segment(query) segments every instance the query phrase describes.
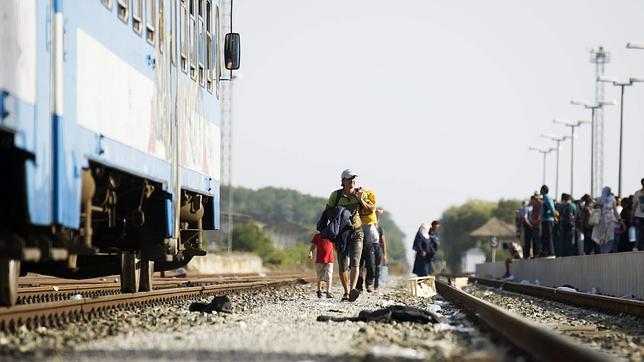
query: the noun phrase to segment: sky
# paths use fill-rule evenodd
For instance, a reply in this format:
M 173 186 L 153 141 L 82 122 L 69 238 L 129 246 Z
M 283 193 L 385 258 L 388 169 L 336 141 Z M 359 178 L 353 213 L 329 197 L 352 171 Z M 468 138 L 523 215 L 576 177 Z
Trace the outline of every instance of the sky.
M 349 167 L 359 175 L 357 184 L 375 190 L 379 205 L 387 209 L 411 241 L 420 223 L 439 218 L 445 209 L 474 198 L 496 201 L 501 198 L 524 198 L 540 187 L 542 180 L 542 157 L 528 146 L 554 147 L 554 143 L 540 136 L 544 133 L 569 134 L 569 128 L 551 122 L 555 118 L 590 121 L 590 111 L 570 104 L 571 99 L 594 100 L 594 66 L 590 62 L 590 49 L 602 45 L 612 56 L 604 74 L 621 77 L 644 77 L 644 50 L 625 49 L 627 41 L 644 42 L 644 2 L 633 0 L 569 0 L 565 1 L 465 0 L 437 1 L 426 0 L 370 1 L 240 0 L 234 1 L 234 30 L 242 35 L 241 67 L 234 84 L 233 117 L 233 184 L 254 188 L 269 186 L 291 188 L 315 196 L 326 197 L 339 186 L 341 170 Z M 633 194 L 644 174 L 644 82 L 626 89 L 624 101 L 624 191 Z M 605 184 L 617 189 L 619 133 L 619 105 L 605 110 Z M 590 126 L 580 127 L 575 142 L 575 196 L 590 189 Z M 565 141 L 560 152 L 559 193 L 570 191 L 570 143 Z M 555 191 L 555 153 L 548 157 L 546 183 Z M 607 84 L 604 98 L 619 101 L 619 88 Z

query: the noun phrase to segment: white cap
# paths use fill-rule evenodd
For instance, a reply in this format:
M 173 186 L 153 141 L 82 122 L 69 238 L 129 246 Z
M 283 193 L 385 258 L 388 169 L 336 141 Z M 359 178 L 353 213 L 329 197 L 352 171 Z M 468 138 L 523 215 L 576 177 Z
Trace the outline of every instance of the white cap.
M 348 169 L 346 169 L 342 172 L 341 177 L 343 179 L 348 179 L 352 178 L 357 177 L 357 173 L 356 175 L 352 170 Z

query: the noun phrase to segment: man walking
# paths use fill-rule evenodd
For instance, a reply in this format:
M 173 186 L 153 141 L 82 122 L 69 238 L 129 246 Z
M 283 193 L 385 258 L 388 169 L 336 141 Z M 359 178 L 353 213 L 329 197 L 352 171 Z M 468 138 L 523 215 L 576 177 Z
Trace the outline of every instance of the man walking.
M 365 194 L 368 201 L 366 207 L 360 207 L 359 212 L 362 225 L 362 229 L 364 236 L 362 252 L 360 263 L 360 269 L 365 266 L 366 272 L 364 279 L 366 290 L 369 294 L 373 291 L 374 279 L 376 272 L 375 248 L 379 245 L 379 237 L 376 224 L 377 218 L 375 209 L 376 199 L 375 193 L 371 190 L 362 187 L 361 190 Z M 361 292 L 363 285 L 363 277 L 359 276 L 356 288 Z
M 332 193 L 329 198 L 326 207 L 331 208 L 337 205 L 345 208 L 351 213 L 351 217 L 353 229 L 350 234 L 349 240 L 344 250 L 337 252 L 340 278 L 344 291 L 343 300 L 355 301 L 361 293 L 355 288 L 359 273 L 359 264 L 362 251 L 364 235 L 362 231 L 360 215 L 358 211 L 361 207 L 368 208 L 368 201 L 365 193 L 361 190 L 355 188 L 356 180 L 357 175 L 348 168 L 341 173 L 341 181 L 342 189 Z M 336 200 L 339 194 L 340 199 Z
M 553 198 L 549 194 L 549 189 L 547 185 L 542 185 L 540 192 L 543 197 L 543 201 L 541 207 L 541 248 L 542 246 L 541 255 L 543 257 L 554 258 L 554 253 L 553 236 L 555 217 L 555 210 Z
M 644 178 L 641 178 L 641 184 L 642 188 L 635 192 L 633 199 L 633 207 L 632 220 L 631 224 L 635 225 L 636 229 L 637 239 L 636 248 L 641 251 L 644 250 Z
M 375 262 L 376 266 L 375 271 L 374 289 L 377 290 L 379 286 L 381 266 L 386 266 L 388 262 L 387 249 L 387 244 L 384 231 L 380 222 L 381 218 L 384 213 L 384 209 L 376 209 L 376 215 L 378 219 L 377 228 L 378 233 L 379 237 L 379 243 L 375 244 L 374 245 Z

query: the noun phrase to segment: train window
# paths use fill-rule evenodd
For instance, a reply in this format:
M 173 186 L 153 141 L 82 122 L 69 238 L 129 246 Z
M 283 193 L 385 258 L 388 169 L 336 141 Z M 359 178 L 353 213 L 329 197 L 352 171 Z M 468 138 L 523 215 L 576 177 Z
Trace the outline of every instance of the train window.
M 156 0 L 147 0 L 145 6 L 146 4 L 146 39 L 153 45 L 155 40 L 156 20 Z
M 205 83 L 205 74 L 204 70 L 205 60 L 205 42 L 204 19 L 204 0 L 197 0 L 198 12 L 198 73 L 199 83 L 203 86 Z
M 137 33 L 141 33 L 142 23 L 142 15 L 143 9 L 142 4 L 143 6 L 143 0 L 132 0 L 132 12 L 133 24 L 133 28 Z M 120 0 L 118 1 L 122 1 L 124 0 Z
M 196 33 L 195 29 L 196 25 L 196 15 L 195 10 L 196 0 L 189 0 L 189 13 L 190 17 L 189 24 L 189 39 L 190 61 L 190 74 L 193 79 L 196 79 L 197 50 Z
M 158 28 L 159 50 L 162 54 L 163 53 L 163 49 L 165 38 L 164 30 L 165 30 L 164 8 L 164 4 L 162 2 L 159 7 Z
M 206 64 L 205 64 L 207 80 L 207 88 L 209 92 L 212 92 L 212 43 L 213 39 L 212 34 L 212 4 L 211 0 L 206 0 L 206 35 L 205 44 Z
M 220 81 L 222 72 L 221 63 L 221 41 L 222 37 L 220 15 L 219 7 L 217 5 L 215 15 L 215 29 L 214 27 L 215 34 L 214 39 L 215 37 L 215 72 L 214 76 L 216 83 L 216 92 L 217 98 L 219 98 L 220 90 Z
M 111 10 L 112 8 L 112 0 L 100 0 L 102 4 L 106 7 Z
M 186 0 L 181 0 L 180 5 L 179 23 L 179 27 L 180 37 L 179 35 L 180 43 L 180 49 L 181 67 L 186 73 L 188 68 L 188 28 L 188 13 L 186 7 Z
M 127 23 L 129 19 L 129 0 L 118 0 L 117 3 L 117 13 L 119 18 L 123 21 Z

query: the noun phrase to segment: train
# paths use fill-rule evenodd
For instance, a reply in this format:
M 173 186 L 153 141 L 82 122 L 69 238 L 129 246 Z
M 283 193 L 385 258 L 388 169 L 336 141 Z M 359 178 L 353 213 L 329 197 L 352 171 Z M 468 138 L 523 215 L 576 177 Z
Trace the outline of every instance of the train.
M 152 289 L 152 272 L 177 268 L 186 264 L 196 255 L 204 255 L 209 231 L 219 229 L 220 199 L 221 85 L 232 78 L 232 71 L 240 67 L 240 34 L 223 32 L 222 0 L 6 0 L 0 6 L 0 215 L 0 305 L 9 306 L 16 303 L 18 276 L 31 272 L 76 279 L 118 274 L 123 292 L 146 291 Z

